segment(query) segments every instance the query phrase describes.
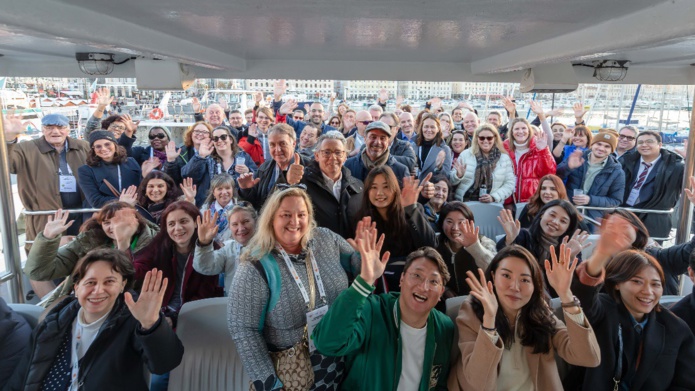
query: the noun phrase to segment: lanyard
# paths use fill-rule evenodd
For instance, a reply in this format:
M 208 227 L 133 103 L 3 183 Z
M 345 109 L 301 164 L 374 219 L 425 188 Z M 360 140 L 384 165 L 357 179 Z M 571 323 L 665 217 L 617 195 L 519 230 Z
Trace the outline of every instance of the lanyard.
M 123 191 L 122 183 L 122 179 L 120 165 L 117 165 L 118 179 L 118 189 L 119 191 Z
M 622 375 L 623 346 L 622 324 L 618 324 L 618 335 L 619 349 L 617 359 L 616 367 L 613 379 L 614 383 L 614 391 L 618 391 Z
M 74 352 L 74 357 L 72 365 L 71 382 L 69 390 L 71 391 L 79 389 L 79 350 L 82 343 L 81 337 L 82 339 L 83 327 L 79 323 L 79 321 L 76 321 L 76 335 L 72 342 L 72 352 Z
M 310 305 L 310 299 L 306 289 L 289 257 L 283 248 L 279 247 L 277 249 L 283 258 L 288 268 L 304 299 L 305 303 L 308 308 Z M 309 256 L 316 283 L 318 287 L 321 300 L 325 303 L 326 301 L 326 295 L 318 267 L 318 266 L 312 252 L 310 250 L 308 256 Z M 308 282 L 312 285 L 312 280 Z
M 61 154 L 65 153 L 66 168 L 67 166 L 68 175 L 73 176 L 74 176 L 73 172 L 71 169 L 67 160 L 68 144 L 67 140 L 66 139 L 65 146 L 63 152 L 61 152 Z M 59 176 L 61 176 L 63 175 L 62 171 L 60 167 L 60 163 L 59 162 L 58 169 Z M 59 155 L 59 159 L 61 158 Z

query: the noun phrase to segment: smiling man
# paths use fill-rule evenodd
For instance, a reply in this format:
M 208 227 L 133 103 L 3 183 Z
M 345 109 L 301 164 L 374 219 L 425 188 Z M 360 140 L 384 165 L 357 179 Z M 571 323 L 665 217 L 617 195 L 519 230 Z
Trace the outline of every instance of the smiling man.
M 343 291 L 314 330 L 312 337 L 318 350 L 325 355 L 346 356 L 345 378 L 342 385 L 343 389 L 356 390 L 445 390 L 449 370 L 451 346 L 455 343 L 453 322 L 444 314 L 433 309 L 440 300 L 450 276 L 446 266 L 440 255 L 433 248 L 424 247 L 412 252 L 408 257 L 400 279 L 401 293 L 370 294 L 375 290 L 374 283 L 383 274 L 388 256 L 379 259 L 381 245 L 377 241 L 375 231 L 361 237 L 373 239 L 357 239 L 362 261 L 360 274 L 348 290 Z
M 661 134 L 651 131 L 642 131 L 637 137 L 635 151 L 625 153 L 619 160 L 625 173 L 625 189 L 623 206 L 642 209 L 659 210 L 669 210 L 675 206 L 681 196 L 684 171 L 684 165 L 683 158 L 676 153 L 662 148 Z M 636 214 L 647 228 L 651 237 L 659 238 L 668 237 L 672 227 L 670 214 Z
M 408 168 L 404 165 L 398 162 L 389 152 L 390 140 L 392 135 L 390 126 L 380 121 L 376 121 L 369 124 L 365 130 L 366 146 L 358 155 L 352 157 L 345 162 L 345 167 L 349 169 L 354 177 L 362 181 L 365 179 L 371 169 L 379 166 L 386 165 L 390 167 L 393 171 L 400 184 L 402 184 L 402 180 L 406 175 L 410 175 Z
M 571 201 L 578 206 L 617 207 L 622 203 L 625 189 L 625 175 L 619 163 L 611 154 L 615 150 L 617 143 L 617 132 L 612 129 L 604 129 L 592 138 L 590 149 L 583 152 L 578 150 L 573 153 L 568 159 L 557 167 L 557 175 L 564 179 L 567 178 L 566 189 Z M 585 214 L 594 219 L 600 219 L 605 212 L 596 210 L 587 210 Z

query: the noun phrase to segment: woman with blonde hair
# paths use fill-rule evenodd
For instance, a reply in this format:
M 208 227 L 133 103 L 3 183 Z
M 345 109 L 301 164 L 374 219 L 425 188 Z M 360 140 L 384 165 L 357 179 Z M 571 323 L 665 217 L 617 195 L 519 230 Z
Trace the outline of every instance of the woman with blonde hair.
M 449 145 L 451 140 L 452 133 L 455 129 L 454 123 L 450 114 L 446 112 L 438 113 L 438 118 L 440 122 L 442 136 L 445 142 Z
M 184 133 L 183 137 L 184 143 L 180 148 L 176 148 L 175 144 L 172 140 L 166 147 L 167 161 L 161 169 L 173 179 L 174 183 L 178 184 L 182 182 L 181 170 L 198 151 L 202 143 L 206 143 L 211 139 L 213 127 L 209 124 L 203 121 L 199 121 L 190 126 Z
M 455 187 L 455 199 L 462 201 L 478 201 L 486 203 L 495 202 L 501 203 L 513 193 L 516 182 L 512 162 L 495 127 L 485 122 L 475 131 L 471 148 L 464 150 L 459 156 L 450 175 L 451 184 Z
M 344 238 L 325 228 L 316 227 L 311 201 L 301 185 L 288 187 L 273 193 L 268 199 L 259 217 L 255 235 L 249 242 L 243 252 L 230 289 L 229 314 L 229 328 L 252 384 L 251 390 L 307 390 L 312 389 L 337 390 L 343 375 L 344 365 L 342 357 L 325 357 L 314 349 L 308 338 L 314 328 L 307 327 L 307 316 L 319 314 L 332 304 L 340 292 L 348 288 L 348 282 L 359 273 L 361 263 L 357 254 Z

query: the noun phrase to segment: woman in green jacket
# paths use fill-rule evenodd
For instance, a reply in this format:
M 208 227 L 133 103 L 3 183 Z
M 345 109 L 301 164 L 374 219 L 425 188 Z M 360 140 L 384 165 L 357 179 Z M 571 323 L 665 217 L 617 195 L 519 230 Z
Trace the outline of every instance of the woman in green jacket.
M 131 256 L 149 244 L 158 231 L 158 227 L 144 219 L 134 207 L 124 202 L 116 201 L 107 204 L 80 228 L 80 232 L 73 241 L 61 247 L 60 240 L 63 233 L 72 225 L 74 221 L 68 221 L 68 213 L 58 210 L 54 217 L 50 217 L 42 233 L 39 233 L 34 242 L 23 271 L 30 279 L 38 281 L 47 281 L 67 277 L 65 281 L 61 284 L 61 288 L 53 291 L 47 305 L 53 302 L 56 298 L 69 294 L 74 287 L 70 277 L 79 259 L 92 249 L 104 247 L 116 248 L 125 252 Z

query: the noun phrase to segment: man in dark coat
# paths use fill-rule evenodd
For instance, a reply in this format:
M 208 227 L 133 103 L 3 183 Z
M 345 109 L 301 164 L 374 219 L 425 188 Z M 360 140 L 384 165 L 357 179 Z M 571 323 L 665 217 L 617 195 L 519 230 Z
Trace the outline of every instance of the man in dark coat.
M 388 148 L 390 140 L 392 136 L 390 127 L 382 121 L 376 121 L 369 124 L 365 130 L 366 146 L 359 154 L 347 160 L 344 166 L 351 171 L 352 176 L 363 181 L 367 176 L 369 172 L 372 168 L 383 165 L 389 166 L 393 171 L 401 186 L 403 178 L 407 175 L 409 176 L 410 172 L 406 166 L 398 162 L 391 156 Z
M 627 152 L 619 159 L 625 174 L 625 191 L 622 206 L 642 209 L 657 210 L 669 210 L 676 205 L 681 195 L 684 170 L 683 158 L 678 154 L 662 148 L 661 137 L 659 133 L 651 131 L 643 131 L 637 137 L 637 151 Z M 665 238 L 669 236 L 672 226 L 670 214 L 640 213 L 638 216 L 646 226 L 651 237 L 658 238 Z
M 695 288 L 693 288 L 693 292 L 686 296 L 672 307 L 671 311 L 686 322 L 695 335 Z M 690 256 L 688 271 L 688 276 L 695 284 L 695 251 Z
M 319 138 L 314 155 L 315 160 L 308 165 L 300 183 L 307 185 L 307 192 L 311 199 L 314 206 L 315 219 L 318 226 L 327 228 L 346 238 L 351 238 L 355 235 L 350 228 L 351 224 L 350 219 L 357 214 L 356 202 L 349 203 L 352 198 L 362 199 L 363 183 L 352 176 L 349 170 L 343 166 L 346 160 L 346 141 L 343 135 L 338 131 L 330 131 Z

